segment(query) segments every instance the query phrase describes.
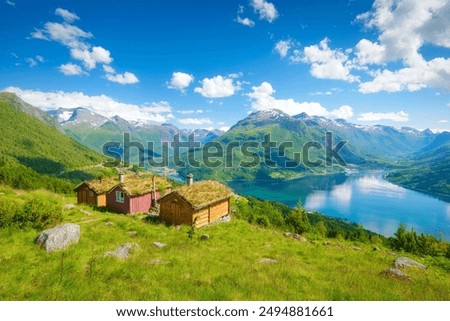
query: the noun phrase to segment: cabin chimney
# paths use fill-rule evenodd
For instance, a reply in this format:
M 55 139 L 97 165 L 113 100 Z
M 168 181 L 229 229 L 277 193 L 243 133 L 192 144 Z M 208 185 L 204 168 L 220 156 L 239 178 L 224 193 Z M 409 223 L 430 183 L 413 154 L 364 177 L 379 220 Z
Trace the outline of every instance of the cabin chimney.
M 119 177 L 119 183 L 124 183 L 125 177 L 125 175 L 121 173 L 120 172 L 118 179 Z
M 157 199 L 156 190 L 156 182 L 155 175 L 153 175 L 152 178 L 152 201 L 151 203 L 152 207 L 156 207 L 157 206 L 157 202 L 156 197 Z
M 190 186 L 193 184 L 193 177 L 194 177 L 192 173 L 191 173 L 187 175 L 187 185 Z

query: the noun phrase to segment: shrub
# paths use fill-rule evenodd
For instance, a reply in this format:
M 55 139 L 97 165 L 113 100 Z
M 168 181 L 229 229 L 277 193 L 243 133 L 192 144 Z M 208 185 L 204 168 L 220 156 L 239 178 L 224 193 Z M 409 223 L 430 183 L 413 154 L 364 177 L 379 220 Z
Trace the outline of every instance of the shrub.
M 0 228 L 11 227 L 14 223 L 14 218 L 16 215 L 17 210 L 18 206 L 19 206 L 17 202 L 8 199 L 0 198 Z
M 260 226 L 265 227 L 269 227 L 271 225 L 270 222 L 269 218 L 266 216 L 264 216 L 260 215 L 262 216 L 257 216 L 255 219 L 255 223 Z
M 324 222 L 323 221 L 319 221 L 315 226 L 315 230 L 317 234 L 323 236 L 323 237 L 327 235 L 327 231 L 328 232 Z
M 13 220 L 15 225 L 21 228 L 29 228 L 42 229 L 51 226 L 53 226 L 61 222 L 63 218 L 61 208 L 56 202 L 52 202 L 44 198 L 37 198 L 37 197 L 29 200 L 23 205 L 22 209 L 17 210 Z
M 310 230 L 310 224 L 305 210 L 298 208 L 297 208 L 293 210 L 288 215 L 286 218 L 286 224 L 291 227 L 295 233 L 301 234 Z

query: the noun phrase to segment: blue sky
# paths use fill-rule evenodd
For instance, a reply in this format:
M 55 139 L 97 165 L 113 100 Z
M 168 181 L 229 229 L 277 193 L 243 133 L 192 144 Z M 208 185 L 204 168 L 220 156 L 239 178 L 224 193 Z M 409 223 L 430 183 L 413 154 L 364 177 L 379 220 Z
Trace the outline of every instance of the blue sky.
M 118 115 L 126 119 L 173 123 L 180 128 L 228 128 L 252 111 L 278 108 L 292 115 L 303 112 L 330 118 L 344 118 L 353 123 L 415 127 L 419 129 L 450 130 L 450 2 L 442 0 L 398 0 L 368 1 L 346 0 L 314 1 L 246 0 L 178 1 L 167 0 L 89 1 L 64 1 L 0 0 L 0 90 L 13 91 L 26 101 L 45 110 L 61 107 L 85 107 L 107 116 Z

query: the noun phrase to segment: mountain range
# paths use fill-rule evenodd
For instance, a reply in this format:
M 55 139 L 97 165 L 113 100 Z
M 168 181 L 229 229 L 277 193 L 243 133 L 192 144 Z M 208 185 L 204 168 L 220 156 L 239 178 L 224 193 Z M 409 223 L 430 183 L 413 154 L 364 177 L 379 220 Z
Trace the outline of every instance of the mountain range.
M 172 142 L 175 134 L 180 134 L 180 139 L 185 141 L 190 133 L 205 147 L 222 146 L 222 154 L 213 153 L 213 160 L 221 159 L 221 164 L 212 162 L 212 166 L 205 166 L 205 159 L 211 156 L 211 150 L 206 151 L 201 148 L 192 148 L 182 156 L 188 166 L 174 168 L 183 176 L 191 172 L 199 179 L 218 179 L 223 181 L 235 179 L 290 179 L 307 175 L 335 173 L 354 168 L 384 168 L 392 171 L 387 177 L 393 182 L 415 189 L 436 193 L 441 192 L 450 194 L 450 132 L 434 133 L 428 129 L 420 131 L 409 127 L 395 128 L 391 126 L 374 125 L 368 126 L 353 124 L 342 119 L 329 119 L 317 116 L 310 116 L 304 113 L 292 116 L 276 109 L 254 112 L 238 122 L 225 133 L 218 130 L 200 129 L 194 130 L 180 129 L 171 124 L 162 124 L 147 122 L 128 121 L 117 116 L 108 118 L 81 107 L 68 109 L 60 108 L 46 113 L 24 102 L 14 94 L 0 93 L 0 99 L 12 108 L 26 113 L 58 132 L 63 132 L 83 145 L 102 153 L 103 144 L 113 141 L 122 142 L 124 133 L 129 133 L 131 141 L 142 142 L 145 156 L 160 156 L 162 142 Z M 326 143 L 327 133 L 331 133 L 331 147 L 336 147 L 342 142 L 338 152 L 346 166 L 335 160 L 327 165 L 327 156 L 323 147 Z M 262 144 L 267 137 L 270 133 L 270 140 L 279 148 L 264 149 Z M 248 143 L 258 143 L 258 148 L 233 148 Z M 201 166 L 193 166 L 186 161 L 190 159 L 199 160 Z M 130 161 L 137 162 L 138 151 L 135 149 Z M 308 156 L 304 154 L 305 146 L 310 146 Z M 147 142 L 154 142 L 154 146 L 148 149 Z M 243 163 L 253 163 L 252 166 L 242 166 Z M 287 164 L 294 164 L 297 166 L 284 166 Z M 280 149 L 283 144 L 289 147 Z
M 97 150 L 102 152 L 102 147 L 105 142 L 118 139 L 123 140 L 123 133 L 130 133 L 131 137 L 147 146 L 146 142 L 157 142 L 172 141 L 174 135 L 178 133 L 184 138 L 193 133 L 196 140 L 204 144 L 225 133 L 218 129 L 198 129 L 194 130 L 180 129 L 173 125 L 165 123 L 161 124 L 149 121 L 128 121 L 118 116 L 114 116 L 110 118 L 106 117 L 82 107 L 76 108 L 60 108 L 47 112 L 51 116 L 59 123 L 67 134 L 80 142 Z
M 201 169 L 190 167 L 181 170 L 181 173 L 194 172 L 201 177 L 211 177 L 224 180 L 239 178 L 294 178 L 309 174 L 324 174 L 344 170 L 342 164 L 333 163 L 326 166 L 308 166 L 307 160 L 320 161 L 323 165 L 326 161 L 325 148 L 321 149 L 325 144 L 327 133 L 331 134 L 334 147 L 341 141 L 343 146 L 338 153 L 349 167 L 380 168 L 395 166 L 399 161 L 427 148 L 439 135 L 427 130 L 420 131 L 409 127 L 396 128 L 382 125 L 364 126 L 350 123 L 342 119 L 333 120 L 317 116 L 309 116 L 304 113 L 291 116 L 277 109 L 255 112 L 231 127 L 229 131 L 214 140 L 224 145 L 234 142 L 241 144 L 251 141 L 262 142 L 266 134 L 270 133 L 270 139 L 278 145 L 287 142 L 292 143 L 292 148 L 285 149 L 281 155 L 280 150 L 273 151 L 271 157 L 279 166 L 271 168 L 264 163 L 252 168 L 243 168 L 238 165 L 245 157 L 240 150 L 233 150 L 233 155 L 225 155 L 235 160 L 232 167 L 226 167 Z M 292 168 L 287 168 L 282 164 L 298 159 L 299 154 L 303 157 L 304 146 L 308 146 L 312 141 L 315 145 L 309 151 L 309 157 L 301 160 L 299 166 Z M 261 148 L 258 152 L 261 160 L 264 156 Z M 199 160 L 203 157 L 199 150 Z

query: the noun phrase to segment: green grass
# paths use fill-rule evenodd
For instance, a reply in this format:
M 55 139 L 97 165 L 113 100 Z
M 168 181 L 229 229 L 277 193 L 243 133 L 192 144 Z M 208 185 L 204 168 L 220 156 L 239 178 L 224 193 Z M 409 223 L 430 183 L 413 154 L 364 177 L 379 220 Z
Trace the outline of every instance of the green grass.
M 393 260 L 402 254 L 391 255 L 385 248 L 374 252 L 370 244 L 357 244 L 363 250 L 359 251 L 349 248 L 354 244 L 347 241 L 329 240 L 333 245 L 323 245 L 323 240 L 316 240 L 315 244 L 284 237 L 281 231 L 261 228 L 236 219 L 229 223 L 222 223 L 197 230 L 192 241 L 187 237 L 188 227 L 175 228 L 142 220 L 143 216 L 127 216 L 95 211 L 89 207 L 77 207 L 64 213 L 65 221 L 79 223 L 81 227 L 81 241 L 61 252 L 49 253 L 32 243 L 39 231 L 34 230 L 0 229 L 0 300 L 271 300 L 450 300 L 450 275 L 433 259 L 408 256 L 430 266 L 425 272 L 411 268 L 404 271 L 415 280 L 410 282 L 383 277 L 380 272 L 392 266 Z M 104 252 L 113 250 L 125 242 L 136 242 L 140 247 L 126 261 L 104 256 Z M 47 194 L 61 205 L 75 199 Z M 271 265 L 258 263 L 263 258 L 273 258 L 279 262 Z M 157 240 L 168 245 L 160 250 L 152 244 Z M 150 260 L 160 259 L 168 264 L 150 265 Z M 202 233 L 208 233 L 211 239 L 199 240 Z M 92 215 L 83 214 L 80 209 L 88 210 Z M 129 231 L 138 231 L 136 236 L 129 235 Z M 7 190 L 4 197 L 13 197 Z M 113 226 L 105 226 L 106 222 L 113 222 Z

